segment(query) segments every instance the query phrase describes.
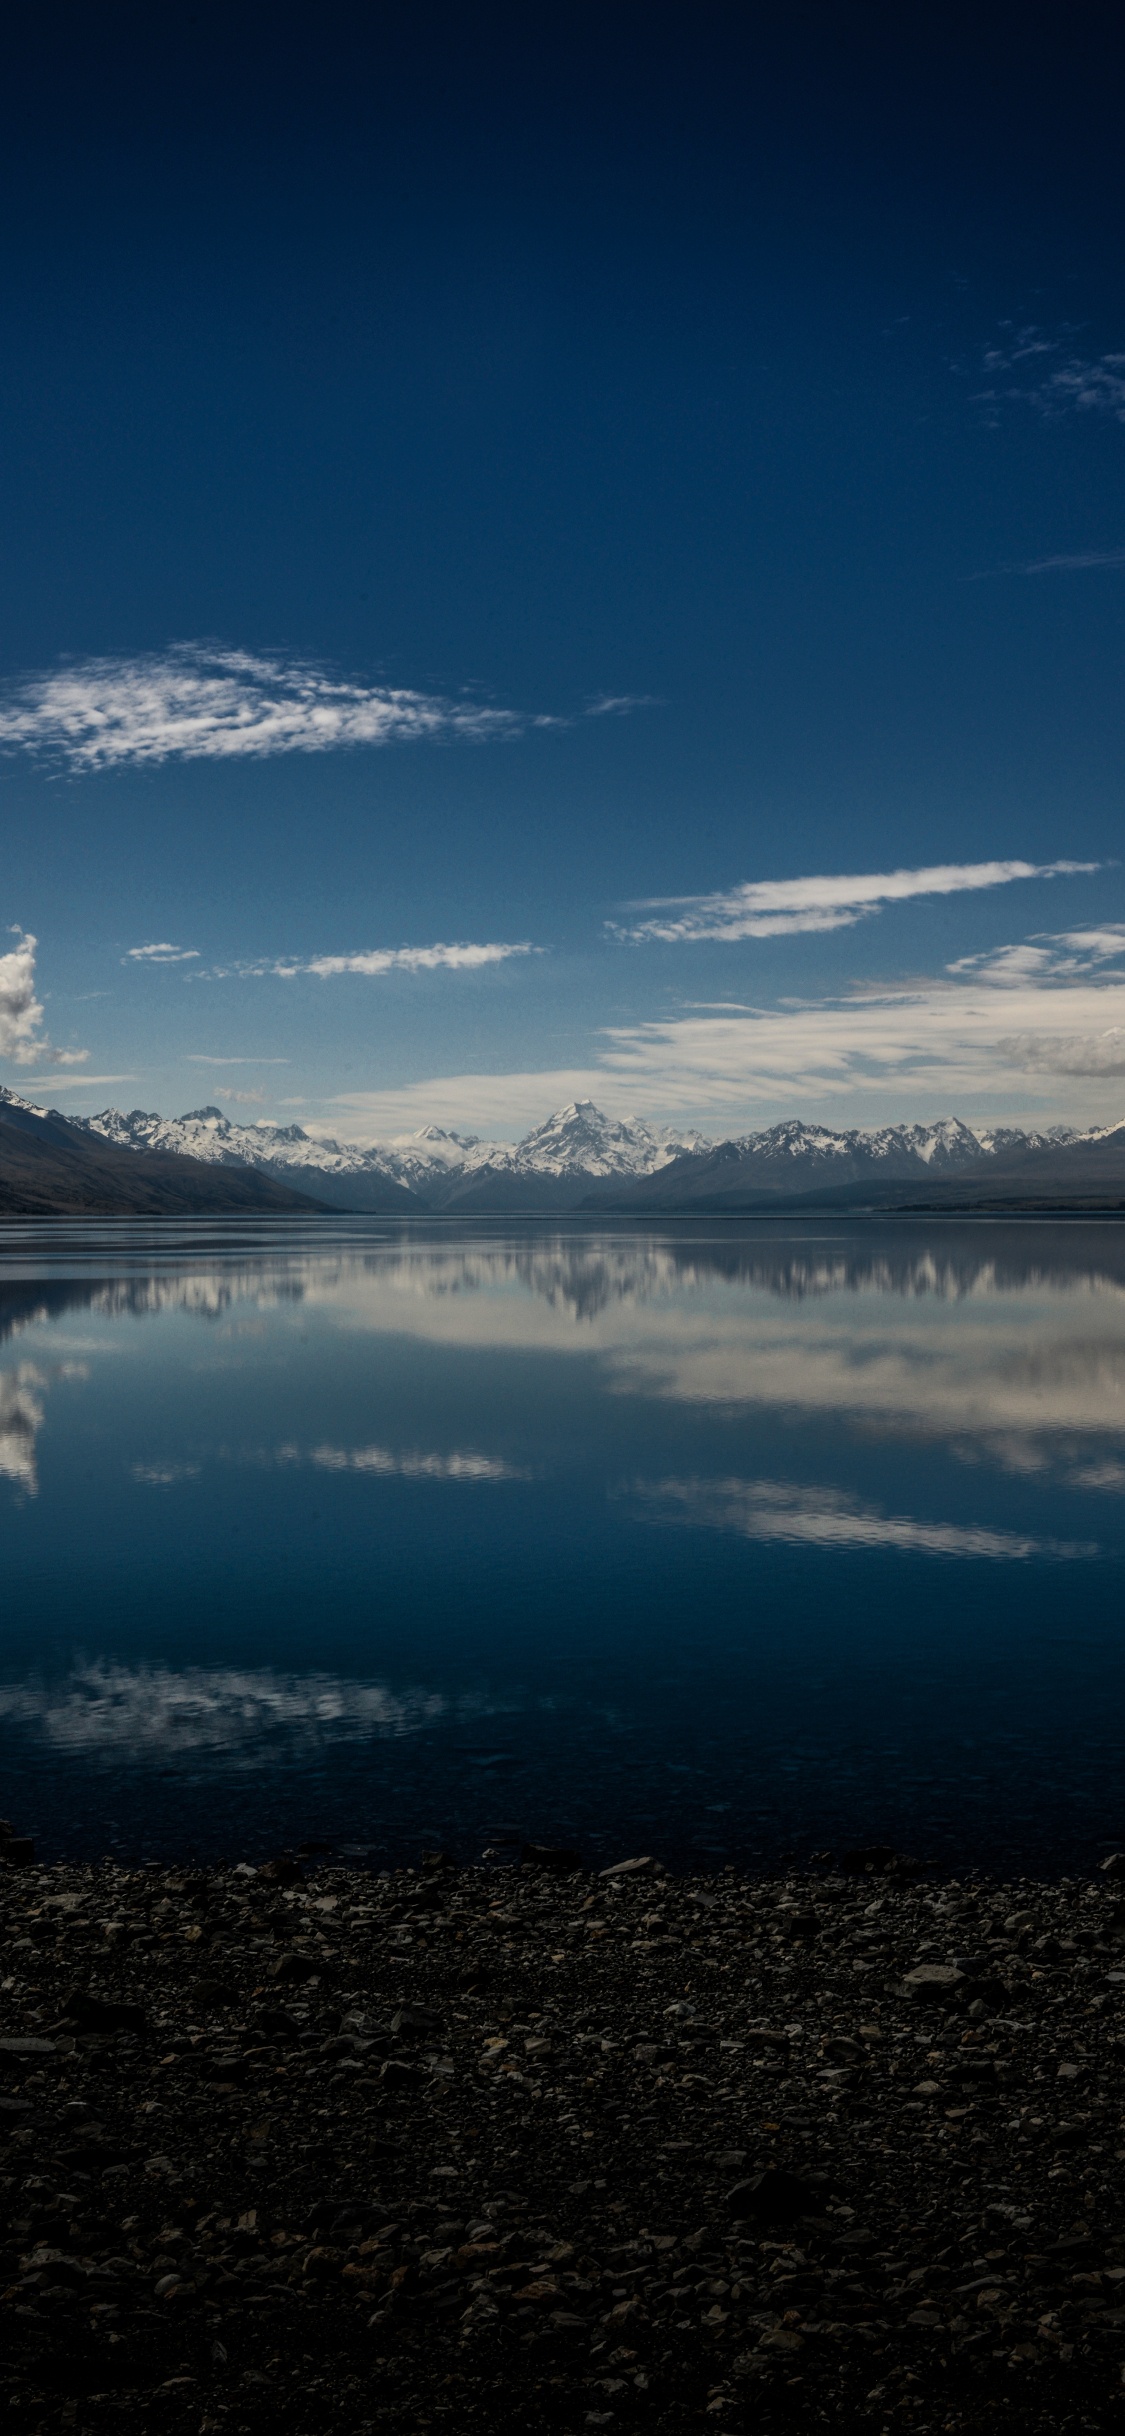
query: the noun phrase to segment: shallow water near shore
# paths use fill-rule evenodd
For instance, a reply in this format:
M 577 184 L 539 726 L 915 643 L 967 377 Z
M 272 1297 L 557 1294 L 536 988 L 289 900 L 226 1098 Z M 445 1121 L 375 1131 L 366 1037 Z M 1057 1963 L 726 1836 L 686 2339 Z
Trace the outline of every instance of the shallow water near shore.
M 1110 1221 L 699 1221 L 648 1227 L 592 1223 L 323 1221 L 7 1222 L 0 1231 L 0 1805 L 51 1856 L 236 1856 L 319 1839 L 381 1865 L 440 1842 L 465 1859 L 530 1838 L 575 1844 L 589 1860 L 649 1849 L 679 1865 L 748 1864 L 878 1839 L 941 1862 L 1051 1870 L 1084 1865 L 1125 1840 L 1123 1532 L 1125 1477 L 1125 1227 Z

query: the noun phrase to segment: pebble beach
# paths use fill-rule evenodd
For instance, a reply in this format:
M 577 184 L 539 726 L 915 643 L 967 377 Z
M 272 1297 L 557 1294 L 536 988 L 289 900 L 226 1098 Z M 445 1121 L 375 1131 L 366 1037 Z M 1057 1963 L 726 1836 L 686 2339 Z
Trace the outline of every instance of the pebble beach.
M 571 1854 L 529 1849 L 515 1866 L 458 1867 L 445 1857 L 380 1875 L 309 1853 L 221 1869 L 42 1865 L 10 1834 L 0 1875 L 0 2130 L 2 2362 L 13 2430 L 147 2430 L 206 2436 L 445 2430 L 460 2436 L 809 2429 L 1050 2431 L 1125 2428 L 1125 1905 L 1116 1856 L 1091 1878 L 1042 1883 L 944 1879 L 880 1850 L 834 1857 L 770 1878 L 673 1876 L 643 1853 L 592 1875 Z

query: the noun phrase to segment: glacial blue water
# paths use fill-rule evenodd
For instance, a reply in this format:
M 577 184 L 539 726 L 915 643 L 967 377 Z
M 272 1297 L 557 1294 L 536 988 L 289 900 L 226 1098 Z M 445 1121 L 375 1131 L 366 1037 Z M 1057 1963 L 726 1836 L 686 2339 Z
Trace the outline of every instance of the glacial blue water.
M 247 1856 L 318 1839 L 383 1865 L 439 1843 L 465 1859 L 532 1839 L 576 1845 L 591 1862 L 649 1849 L 680 1865 L 751 1864 L 876 1840 L 940 1861 L 1067 1869 L 1124 1843 L 1125 1224 L 1073 1222 L 422 1223 L 353 1221 L 5 1223 L 0 1231 L 0 1807 L 50 1855 Z

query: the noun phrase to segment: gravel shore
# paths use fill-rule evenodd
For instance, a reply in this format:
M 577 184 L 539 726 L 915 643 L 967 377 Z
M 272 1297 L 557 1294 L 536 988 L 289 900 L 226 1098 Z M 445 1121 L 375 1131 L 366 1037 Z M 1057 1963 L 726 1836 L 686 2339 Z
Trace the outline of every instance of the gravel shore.
M 283 1860 L 256 1870 L 36 1866 L 15 1848 L 0 1874 L 3 2371 L 14 2430 L 253 2432 L 448 2430 L 462 2436 L 653 2430 L 1125 2430 L 1125 2092 L 1125 1912 L 1114 1862 L 1092 1882 L 938 1882 L 879 1853 L 770 1880 L 672 1878 L 643 1856 L 593 1878 L 564 1855 L 535 1854 L 515 1868 L 428 1865 L 387 1875 Z

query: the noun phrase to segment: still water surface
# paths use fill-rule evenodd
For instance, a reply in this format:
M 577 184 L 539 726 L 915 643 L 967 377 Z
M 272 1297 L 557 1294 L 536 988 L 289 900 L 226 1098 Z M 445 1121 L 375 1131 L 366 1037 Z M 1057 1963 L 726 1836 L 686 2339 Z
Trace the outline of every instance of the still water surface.
M 0 1805 L 51 1854 L 248 1854 L 320 1837 L 390 1862 L 440 1842 L 465 1858 L 522 1836 L 574 1843 L 594 1862 L 641 1849 L 704 1866 L 880 1839 L 938 1859 L 1067 1868 L 1124 1843 L 1125 1225 L 1074 1223 L 401 1224 L 351 1221 L 7 1223 L 0 1229 Z

